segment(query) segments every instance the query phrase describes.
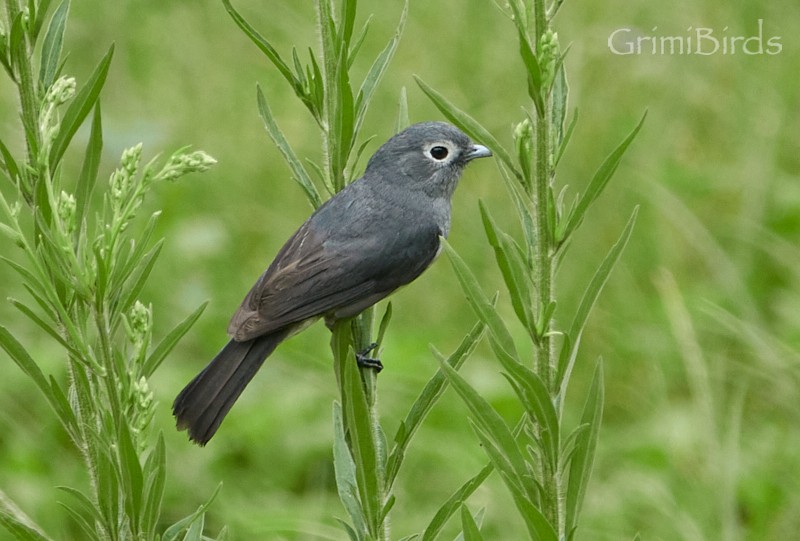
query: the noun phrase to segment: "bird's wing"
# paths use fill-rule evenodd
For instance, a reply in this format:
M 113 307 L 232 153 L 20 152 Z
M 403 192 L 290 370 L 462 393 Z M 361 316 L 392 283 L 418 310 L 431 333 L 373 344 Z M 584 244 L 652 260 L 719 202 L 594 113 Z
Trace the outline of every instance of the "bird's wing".
M 387 239 L 366 235 L 357 237 L 357 243 L 349 239 L 339 241 L 316 229 L 307 221 L 286 243 L 267 270 L 254 285 L 231 320 L 228 332 L 237 341 L 249 340 L 292 324 L 332 312 L 341 312 L 340 318 L 354 315 L 420 275 L 434 259 L 439 248 L 439 228 L 418 226 L 395 234 L 387 244 Z M 389 247 L 394 257 L 388 258 L 378 256 Z

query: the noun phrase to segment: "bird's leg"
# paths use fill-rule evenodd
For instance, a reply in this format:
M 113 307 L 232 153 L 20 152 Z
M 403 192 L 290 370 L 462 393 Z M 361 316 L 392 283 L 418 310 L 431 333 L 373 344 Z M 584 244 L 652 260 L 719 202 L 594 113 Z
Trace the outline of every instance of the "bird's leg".
M 377 343 L 373 342 L 368 347 L 361 351 L 356 353 L 356 360 L 359 366 L 372 368 L 379 372 L 384 368 L 379 358 L 372 358 L 367 355 L 378 347 Z

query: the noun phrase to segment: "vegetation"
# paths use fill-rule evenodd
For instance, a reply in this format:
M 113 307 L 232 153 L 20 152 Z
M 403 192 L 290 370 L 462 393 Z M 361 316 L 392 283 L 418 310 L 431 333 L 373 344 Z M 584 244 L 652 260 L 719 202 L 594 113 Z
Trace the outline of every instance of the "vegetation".
M 785 36 L 783 53 L 773 56 L 614 56 L 605 43 L 611 31 L 623 26 L 683 34 L 689 25 L 729 26 L 729 33 L 752 35 L 763 16 L 765 34 L 789 36 L 799 15 L 773 4 L 759 14 L 721 2 L 703 2 L 688 12 L 612 1 L 599 15 L 570 0 L 554 19 L 561 53 L 571 44 L 566 60 L 571 104 L 580 106 L 580 119 L 558 166 L 558 185 L 583 194 L 596 168 L 648 108 L 648 119 L 607 190 L 593 204 L 559 265 L 555 329 L 568 329 L 588 283 L 638 203 L 643 203 L 626 251 L 587 321 L 563 411 L 564 427 L 578 427 L 599 354 L 603 357 L 605 412 L 577 538 L 599 539 L 786 539 L 798 530 L 798 384 L 796 179 L 799 171 L 795 67 Z M 227 317 L 283 241 L 310 212 L 305 192 L 286 180 L 294 174 L 265 133 L 254 81 L 296 156 L 324 165 L 325 139 L 316 137 L 318 121 L 218 4 L 199 6 L 170 3 L 130 6 L 84 1 L 70 6 L 63 48 L 69 58 L 44 74 L 75 75 L 78 89 L 90 88 L 97 61 L 116 43 L 102 92 L 103 148 L 89 223 L 101 223 L 105 183 L 125 150 L 143 142 L 139 174 L 158 148 L 179 148 L 189 141 L 221 162 L 205 174 L 175 183 L 155 183 L 136 212 L 143 217 L 164 209 L 151 235 L 166 238 L 159 259 L 135 296 L 146 309 L 150 346 L 137 345 L 130 310 L 119 310 L 116 340 L 132 358 L 160 343 L 207 299 L 211 304 L 151 378 L 147 445 L 156 445 L 162 431 L 167 472 L 157 530 L 162 533 L 207 501 L 221 480 L 224 485 L 205 518 L 206 532 L 218 532 L 226 523 L 235 539 L 345 539 L 337 518 L 353 519 L 340 504 L 332 458 L 331 403 L 341 398 L 332 370 L 328 331 L 320 325 L 284 344 L 242 398 L 214 442 L 199 450 L 174 431 L 168 406 L 179 389 L 222 345 Z M 402 37 L 359 128 L 366 156 L 404 121 L 444 117 L 411 75 L 476 119 L 516 159 L 515 128 L 532 108 L 517 33 L 503 8 L 486 1 L 411 3 Z M 75 507 L 76 500 L 53 486 L 69 486 L 92 494 L 82 456 L 30 378 L 8 360 L 3 370 L 0 451 L 4 510 L 11 500 L 54 539 L 81 539 L 86 535 L 58 502 Z M 439 365 L 427 347 L 455 352 L 476 321 L 451 265 L 440 261 L 417 282 L 397 294 L 382 344 L 386 369 L 379 377 L 380 423 L 391 435 Z M 485 467 L 486 459 L 458 393 L 448 391 L 437 401 L 409 447 L 393 489 L 392 539 L 421 531 L 456 488 Z M 491 303 L 497 289 L 496 311 L 525 359 L 534 344 L 518 313 L 485 232 L 488 223 L 525 243 L 515 208 L 497 167 L 481 162 L 467 172 L 455 200 L 451 245 Z M 480 533 L 485 539 L 524 538 L 528 531 L 498 473 L 489 476 L 444 526 L 444 538 Z M 0 304 L 0 323 L 56 383 L 69 381 L 64 345 L 24 317 L 19 305 L 44 314 L 13 267 L 0 268 L 6 296 L 19 302 Z M 320 42 L 312 3 L 271 6 L 268 14 L 256 3 L 240 2 L 234 6 L 287 60 Z M 502 374 L 489 339 L 480 342 L 459 372 L 513 430 L 524 408 Z M 361 1 L 354 36 L 370 12 L 375 14 L 348 77 L 356 90 L 395 32 L 403 7 Z M 29 150 L 14 88 L 6 78 L 0 87 L 0 135 L 19 164 L 42 165 Z M 51 199 L 61 201 L 60 190 L 77 195 L 87 148 L 95 138 L 88 126 L 71 134 L 71 147 L 45 168 L 62 180 Z M 13 233 L 0 239 L 0 254 L 29 267 L 25 253 L 57 260 L 62 252 L 20 251 Z M 93 241 L 101 233 L 93 227 L 73 229 L 70 242 Z M 133 219 L 123 234 L 136 238 L 146 232 L 147 220 Z M 39 59 L 55 3 L 42 21 L 35 61 Z M 17 215 L 25 233 L 38 227 L 22 205 Z M 50 246 L 51 237 L 28 234 L 28 246 Z M 343 182 L 357 176 L 360 167 L 345 159 Z M 3 180 L 0 189 L 8 202 L 16 201 L 14 185 Z M 69 101 L 52 120 L 65 122 Z M 86 328 L 89 345 L 99 337 Z

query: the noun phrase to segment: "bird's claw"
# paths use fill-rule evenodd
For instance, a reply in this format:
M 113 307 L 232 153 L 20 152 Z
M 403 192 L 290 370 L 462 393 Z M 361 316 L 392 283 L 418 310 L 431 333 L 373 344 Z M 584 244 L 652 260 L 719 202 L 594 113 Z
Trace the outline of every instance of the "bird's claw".
M 364 367 L 372 368 L 379 372 L 384 368 L 379 358 L 372 358 L 367 355 L 378 347 L 377 343 L 373 342 L 368 347 L 361 351 L 356 353 L 356 361 L 359 366 Z

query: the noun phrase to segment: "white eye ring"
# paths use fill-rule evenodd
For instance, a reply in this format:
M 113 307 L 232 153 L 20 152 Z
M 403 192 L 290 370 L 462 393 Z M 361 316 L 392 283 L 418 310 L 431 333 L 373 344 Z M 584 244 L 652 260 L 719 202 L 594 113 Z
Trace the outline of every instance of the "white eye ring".
M 437 163 L 446 163 L 452 160 L 455 156 L 455 150 L 450 142 L 441 141 L 427 145 L 424 151 L 425 156 Z

